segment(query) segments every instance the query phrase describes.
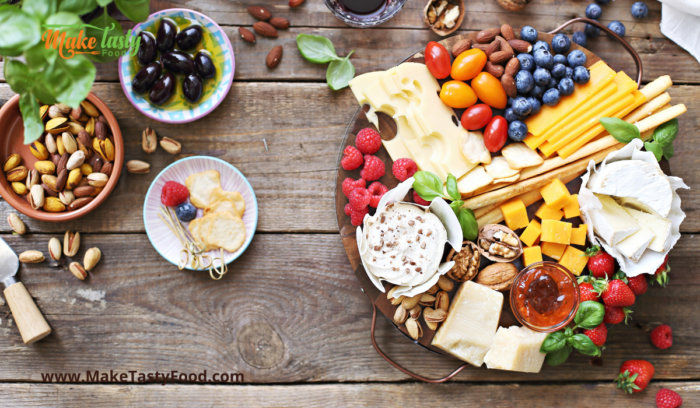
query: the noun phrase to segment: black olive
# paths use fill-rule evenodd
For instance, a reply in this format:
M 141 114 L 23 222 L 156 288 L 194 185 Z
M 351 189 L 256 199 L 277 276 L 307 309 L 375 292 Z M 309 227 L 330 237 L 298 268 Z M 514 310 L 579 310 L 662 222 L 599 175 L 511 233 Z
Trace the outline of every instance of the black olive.
M 158 50 L 162 53 L 172 50 L 174 46 L 177 28 L 173 22 L 167 19 L 163 19 L 160 26 L 158 30 L 156 41 L 157 46 Z
M 197 75 L 191 74 L 185 77 L 182 85 L 183 89 L 183 93 L 185 97 L 189 102 L 194 103 L 198 101 L 201 98 L 203 87 L 202 81 Z
M 202 37 L 202 27 L 198 25 L 192 25 L 180 31 L 176 37 L 176 41 L 179 48 L 183 50 L 188 50 L 194 48 L 201 41 Z
M 140 64 L 144 66 L 153 62 L 154 62 L 157 56 L 156 40 L 152 34 L 147 32 L 141 32 L 139 35 L 140 39 L 140 43 L 137 56 Z
M 196 70 L 199 76 L 204 79 L 208 79 L 214 77 L 216 73 L 216 69 L 210 57 L 206 53 L 198 52 L 194 58 L 194 62 Z
M 153 62 L 143 67 L 135 76 L 132 82 L 132 88 L 135 92 L 142 93 L 147 91 L 151 89 L 154 85 L 160 76 L 162 71 L 161 65 L 157 62 Z
M 160 105 L 166 102 L 171 97 L 174 92 L 175 86 L 175 76 L 171 73 L 165 73 L 156 83 L 151 91 L 149 96 L 152 103 L 156 105 Z
M 165 69 L 177 74 L 194 74 L 195 70 L 194 63 L 190 55 L 180 51 L 170 51 L 172 52 L 167 52 L 161 55 L 161 60 Z

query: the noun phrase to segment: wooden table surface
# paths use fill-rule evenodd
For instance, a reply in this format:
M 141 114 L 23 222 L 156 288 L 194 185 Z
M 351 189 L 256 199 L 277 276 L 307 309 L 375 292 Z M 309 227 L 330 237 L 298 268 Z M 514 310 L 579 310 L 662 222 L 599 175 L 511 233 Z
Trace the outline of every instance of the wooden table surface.
M 325 67 L 304 61 L 294 46 L 298 32 L 329 36 L 340 56 L 356 49 L 352 59 L 358 73 L 389 68 L 438 37 L 426 29 L 421 19 L 422 1 L 411 0 L 395 18 L 377 29 L 351 29 L 335 19 L 320 0 L 309 0 L 296 10 L 286 7 L 286 0 L 232 1 L 201 0 L 196 2 L 153 0 L 151 8 L 193 7 L 216 20 L 229 35 L 236 55 L 236 79 L 226 100 L 206 118 L 180 126 L 151 121 L 132 107 L 121 90 L 115 63 L 100 65 L 93 91 L 111 107 L 124 135 L 126 159 L 144 159 L 152 164 L 150 175 L 123 174 L 113 193 L 99 210 L 75 222 L 52 224 L 23 218 L 31 231 L 23 237 L 15 236 L 3 220 L 0 230 L 15 250 L 46 249 L 48 239 L 70 229 L 82 232 L 80 258 L 88 247 L 100 247 L 104 257 L 87 281 L 78 281 L 67 270 L 44 264 L 22 266 L 19 275 L 54 330 L 50 336 L 34 345 L 24 346 L 7 305 L 0 305 L 0 385 L 3 406 L 79 406 L 83 405 L 184 406 L 214 405 L 323 407 L 332 406 L 410 406 L 428 402 L 439 405 L 524 407 L 559 406 L 654 406 L 654 395 L 661 386 L 678 390 L 688 406 L 700 406 L 700 264 L 697 260 L 700 249 L 700 153 L 696 136 L 700 130 L 700 71 L 697 60 L 659 33 L 660 3 L 649 0 L 650 17 L 636 22 L 628 12 L 634 0 L 617 0 L 604 8 L 602 22 L 619 19 L 627 26 L 627 38 L 643 58 L 645 83 L 667 73 L 675 80 L 670 92 L 675 103 L 685 103 L 689 112 L 682 117 L 671 170 L 692 188 L 680 192 L 687 217 L 681 228 L 683 235 L 670 257 L 671 277 L 668 288 L 651 287 L 635 306 L 632 324 L 612 326 L 602 359 L 593 360 L 575 352 L 562 367 L 545 366 L 539 375 L 473 368 L 466 369 L 447 385 L 418 384 L 386 363 L 374 350 L 369 339 L 371 308 L 350 267 L 337 230 L 334 211 L 334 183 L 339 146 L 357 104 L 350 90 L 331 91 L 325 83 Z M 143 198 L 153 178 L 168 164 L 187 155 L 211 155 L 232 163 L 248 177 L 257 195 L 260 211 L 258 229 L 252 244 L 221 281 L 212 281 L 207 274 L 179 271 L 156 253 L 145 234 L 142 218 Z M 506 12 L 493 0 L 468 0 L 462 30 L 478 30 L 508 23 L 518 28 L 526 24 L 547 31 L 584 12 L 587 0 L 534 0 L 522 13 Z M 459 365 L 459 361 L 430 353 L 409 342 L 384 319 L 379 319 L 377 336 L 381 347 L 402 364 L 426 376 L 441 377 Z M 245 384 L 137 383 L 85 382 L 85 371 L 116 372 L 243 373 Z M 293 26 L 274 40 L 259 37 L 255 45 L 242 42 L 236 28 L 254 24 L 245 7 L 255 4 L 267 5 L 274 15 L 288 18 Z M 649 359 L 657 370 L 648 391 L 627 397 L 611 383 L 623 361 L 635 358 Z M 161 151 L 147 156 L 141 149 L 141 132 L 148 126 L 183 143 L 182 154 L 176 158 Z M 616 69 L 634 73 L 633 61 L 620 47 L 602 36 L 588 46 Z M 661 321 L 674 328 L 674 347 L 662 351 L 651 346 L 648 331 Z M 45 383 L 41 373 L 82 373 L 81 381 L 69 383 Z M 274 45 L 284 45 L 283 61 L 272 71 L 263 64 L 268 52 Z M 5 83 L 0 83 L 0 104 L 14 95 Z M 15 211 L 2 200 L 0 219 Z

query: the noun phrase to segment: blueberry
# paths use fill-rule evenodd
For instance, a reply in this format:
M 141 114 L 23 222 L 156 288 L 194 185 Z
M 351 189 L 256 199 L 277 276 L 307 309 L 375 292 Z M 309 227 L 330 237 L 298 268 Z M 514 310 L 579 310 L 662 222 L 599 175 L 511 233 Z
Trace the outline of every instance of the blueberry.
M 533 72 L 535 67 L 534 57 L 530 54 L 524 53 L 517 55 L 518 60 L 519 58 L 520 64 L 520 71 L 524 70 L 526 71 Z
M 587 37 L 585 33 L 581 31 L 576 31 L 572 36 L 572 42 L 582 47 L 586 47 L 587 45 Z
M 600 18 L 602 13 L 602 9 L 598 4 L 592 3 L 587 6 L 587 7 L 585 11 L 585 14 L 587 18 L 596 20 Z
M 574 69 L 570 67 L 566 67 L 566 73 L 565 77 L 569 78 L 573 78 L 574 73 Z
M 196 218 L 197 210 L 192 204 L 186 202 L 181 204 L 176 207 L 176 214 L 179 220 L 183 222 L 189 222 Z
M 560 99 L 560 92 L 556 89 L 548 89 L 544 94 L 542 98 L 543 103 L 549 106 L 553 106 L 557 105 Z
M 544 49 L 548 51 L 551 51 L 550 45 L 545 41 L 537 41 L 534 45 L 532 49 L 533 56 L 535 52 L 540 49 Z
M 571 44 L 571 40 L 567 35 L 563 34 L 556 34 L 552 40 L 552 50 L 556 53 L 563 54 L 569 51 Z
M 619 21 L 616 20 L 609 23 L 607 27 L 620 37 L 624 37 L 625 33 L 625 26 Z
M 536 85 L 542 86 L 546 86 L 549 82 L 551 78 L 551 74 L 550 73 L 547 69 L 541 68 L 537 68 L 534 73 L 533 76 L 534 81 Z
M 564 78 L 566 75 L 566 66 L 563 64 L 559 63 L 555 63 L 554 67 L 552 68 L 551 73 L 554 78 Z
M 598 37 L 600 33 L 600 29 L 596 26 L 590 24 L 586 24 L 585 27 L 584 31 L 585 35 L 589 38 L 594 38 Z
M 518 115 L 523 116 L 528 115 L 531 111 L 531 107 L 528 101 L 525 97 L 519 97 L 514 100 L 512 108 L 513 112 Z
M 504 116 L 507 122 L 510 123 L 514 121 L 520 121 L 524 119 L 523 117 L 515 113 L 512 108 L 506 108 Z
M 562 64 L 565 66 L 569 65 L 568 64 L 568 62 L 566 56 L 562 54 L 556 54 L 558 55 L 554 55 L 553 60 L 554 64 Z
M 516 74 L 515 80 L 517 91 L 520 93 L 526 93 L 533 89 L 535 85 L 533 75 L 529 71 L 521 70 Z
M 536 85 L 528 95 L 534 98 L 541 99 L 547 89 L 546 87 L 537 86 Z
M 513 98 L 509 97 L 507 97 L 507 102 L 506 107 L 510 107 L 512 106 Z
M 534 60 L 537 67 L 543 68 L 548 70 L 553 68 L 554 63 L 552 54 L 546 50 L 541 49 L 534 52 Z
M 595 0 L 596 3 L 601 5 L 605 5 L 609 4 L 611 0 Z
M 647 17 L 649 11 L 648 8 L 646 4 L 642 2 L 636 2 L 632 5 L 631 9 L 631 13 L 635 19 L 642 19 L 646 17 Z
M 541 108 L 541 102 L 536 98 L 532 97 L 528 97 L 527 99 L 530 104 L 531 108 L 530 116 L 531 115 L 533 115 L 538 114 Z
M 561 95 L 564 96 L 568 96 L 574 93 L 574 82 L 572 79 L 568 78 L 564 78 L 559 82 L 558 87 L 558 89 Z
M 528 127 L 524 122 L 520 121 L 511 122 L 508 128 L 508 135 L 510 139 L 516 142 L 520 142 L 524 140 L 527 135 L 528 131 Z
M 578 66 L 584 66 L 587 60 L 586 56 L 582 51 L 578 50 L 573 50 L 567 57 L 568 61 L 571 68 L 574 68 Z
M 552 77 L 548 83 L 547 87 L 548 89 L 557 88 L 557 87 L 559 83 L 559 79 L 555 78 Z
M 578 83 L 579 84 L 585 84 L 589 82 L 590 78 L 590 71 L 586 68 L 582 66 L 581 66 L 574 68 L 574 73 L 573 78 L 574 82 Z
M 521 39 L 528 42 L 533 43 L 537 41 L 538 33 L 536 29 L 530 26 L 526 26 L 522 28 L 521 33 Z

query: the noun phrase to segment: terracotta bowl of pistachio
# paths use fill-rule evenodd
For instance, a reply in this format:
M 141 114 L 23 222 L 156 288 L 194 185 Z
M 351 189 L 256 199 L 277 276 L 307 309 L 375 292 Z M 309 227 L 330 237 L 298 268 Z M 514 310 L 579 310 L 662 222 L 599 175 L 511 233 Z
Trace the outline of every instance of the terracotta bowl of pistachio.
M 15 95 L 0 110 L 0 156 L 3 166 L 0 176 L 0 195 L 14 208 L 29 217 L 43 221 L 60 222 L 79 218 L 94 210 L 104 202 L 117 184 L 124 161 L 124 148 L 121 132 L 115 117 L 100 98 L 91 92 L 78 108 L 73 109 L 63 104 L 48 105 L 40 104 L 40 111 L 44 132 L 38 140 L 28 145 L 24 145 L 24 128 L 19 106 L 19 95 Z

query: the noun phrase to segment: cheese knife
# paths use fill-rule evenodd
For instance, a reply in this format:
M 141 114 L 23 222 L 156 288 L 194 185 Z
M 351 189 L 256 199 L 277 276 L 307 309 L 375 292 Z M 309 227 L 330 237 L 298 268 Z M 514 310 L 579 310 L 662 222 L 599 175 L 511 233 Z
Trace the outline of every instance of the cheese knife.
M 10 247 L 4 239 L 0 238 L 0 280 L 5 285 L 4 295 L 17 325 L 23 340 L 25 344 L 31 344 L 45 337 L 51 333 L 51 329 L 32 298 L 23 284 L 14 278 L 19 268 L 19 261 L 18 256 L 14 250 Z

